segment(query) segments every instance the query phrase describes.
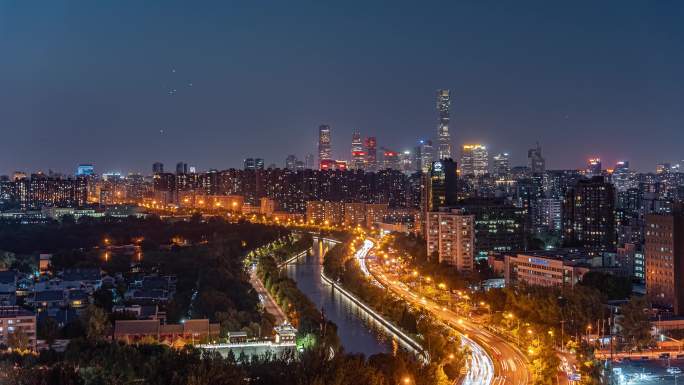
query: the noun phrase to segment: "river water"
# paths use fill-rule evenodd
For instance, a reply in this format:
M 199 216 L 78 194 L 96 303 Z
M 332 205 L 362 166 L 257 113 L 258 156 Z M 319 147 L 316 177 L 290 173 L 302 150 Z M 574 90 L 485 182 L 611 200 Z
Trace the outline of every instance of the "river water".
M 313 254 L 305 256 L 286 266 L 285 270 L 288 276 L 296 281 L 298 287 L 319 309 L 323 308 L 326 318 L 337 324 L 340 339 L 345 351 L 353 353 L 362 353 L 368 356 L 378 353 L 390 353 L 398 348 L 397 342 L 387 335 L 376 321 L 366 315 L 363 310 L 333 289 L 330 285 L 322 281 L 321 275 L 323 256 L 331 245 L 324 241 L 314 241 Z

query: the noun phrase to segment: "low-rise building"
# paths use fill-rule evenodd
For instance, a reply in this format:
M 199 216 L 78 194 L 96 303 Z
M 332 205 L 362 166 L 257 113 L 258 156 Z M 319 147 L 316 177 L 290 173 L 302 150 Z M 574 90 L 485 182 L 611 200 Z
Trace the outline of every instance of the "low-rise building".
M 0 306 L 0 345 L 3 345 L 11 347 L 17 347 L 15 346 L 11 346 L 11 340 L 10 336 L 12 333 L 21 332 L 26 336 L 27 344 L 27 349 L 35 350 L 36 346 L 36 315 L 32 312 L 17 306 Z
M 578 262 L 564 259 L 563 256 L 549 252 L 531 252 L 522 254 L 505 255 L 504 264 L 504 274 L 506 286 L 517 283 L 549 287 L 561 287 L 566 286 L 571 287 L 575 285 L 590 268 Z
M 16 304 L 17 276 L 17 272 L 13 270 L 8 270 L 4 271 L 0 271 L 0 306 L 11 306 Z
M 151 339 L 156 342 L 166 344 L 170 346 L 179 347 L 188 344 L 195 344 L 212 339 L 217 338 L 220 332 L 220 324 L 216 323 L 210 323 L 208 319 L 199 319 L 187 320 L 179 324 L 161 324 L 160 319 L 151 319 L 147 320 L 116 320 L 114 330 L 114 340 L 121 341 L 127 343 L 135 343 Z

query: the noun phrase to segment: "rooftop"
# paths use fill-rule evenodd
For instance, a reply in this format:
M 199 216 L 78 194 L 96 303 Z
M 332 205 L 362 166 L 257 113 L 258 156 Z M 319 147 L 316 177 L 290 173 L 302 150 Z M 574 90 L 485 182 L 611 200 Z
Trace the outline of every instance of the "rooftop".
M 8 318 L 19 317 L 34 316 L 34 313 L 28 310 L 18 306 L 0 306 L 0 318 Z

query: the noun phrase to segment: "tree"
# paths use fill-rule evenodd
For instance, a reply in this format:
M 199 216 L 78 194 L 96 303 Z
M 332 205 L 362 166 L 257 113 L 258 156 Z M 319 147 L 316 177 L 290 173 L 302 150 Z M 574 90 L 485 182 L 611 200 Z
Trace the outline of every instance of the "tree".
M 59 327 L 57 322 L 53 318 L 49 317 L 45 317 L 39 322 L 37 331 L 40 338 L 45 340 L 49 347 L 51 347 L 57 338 L 59 334 Z
M 27 335 L 22 328 L 17 328 L 8 335 L 8 344 L 10 348 L 18 350 L 27 350 L 29 347 L 29 339 Z
M 585 274 L 579 284 L 594 288 L 605 295 L 608 300 L 615 300 L 627 298 L 632 291 L 632 283 L 630 279 L 626 277 L 622 277 L 602 272 L 590 271 Z
M 620 307 L 620 316 L 616 321 L 620 329 L 619 333 L 629 348 L 641 349 L 650 345 L 652 341 L 649 318 L 647 312 L 648 304 L 645 298 L 633 296 L 628 302 Z
M 102 309 L 94 305 L 89 305 L 83 315 L 83 323 L 85 327 L 87 338 L 92 341 L 97 341 L 103 339 L 109 331 L 109 321 L 106 312 Z
M 112 307 L 113 303 L 113 294 L 111 288 L 100 288 L 93 293 L 94 304 L 99 307 L 108 311 L 110 311 Z

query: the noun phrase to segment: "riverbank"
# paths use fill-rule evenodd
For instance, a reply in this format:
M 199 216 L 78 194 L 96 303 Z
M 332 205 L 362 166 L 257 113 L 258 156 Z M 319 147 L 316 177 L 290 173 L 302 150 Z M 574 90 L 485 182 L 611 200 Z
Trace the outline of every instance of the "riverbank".
M 429 355 L 421 345 L 395 326 L 394 324 L 370 308 L 353 294 L 345 290 L 341 285 L 337 284 L 325 275 L 324 271 L 321 271 L 320 275 L 322 280 L 328 284 L 334 289 L 338 291 L 348 299 L 361 308 L 371 317 L 386 328 L 387 333 L 393 335 L 397 340 L 401 341 L 405 349 L 420 357 L 425 363 L 429 363 Z
M 385 287 L 366 275 L 365 264 L 366 259 L 371 257 L 369 253 L 374 247 L 372 242 L 365 242 L 353 253 L 343 245 L 338 245 L 326 255 L 324 266 L 325 275 L 336 282 L 366 306 L 383 318 L 391 320 L 389 324 L 393 326 L 408 338 L 423 348 L 430 359 L 425 368 L 426 373 L 433 378 L 433 383 L 440 384 L 450 383 L 459 378 L 466 364 L 465 355 L 460 337 L 451 332 L 448 328 L 434 321 L 429 314 L 418 307 L 409 306 L 406 301 L 394 295 Z M 357 241 L 353 241 L 349 244 L 354 248 Z

